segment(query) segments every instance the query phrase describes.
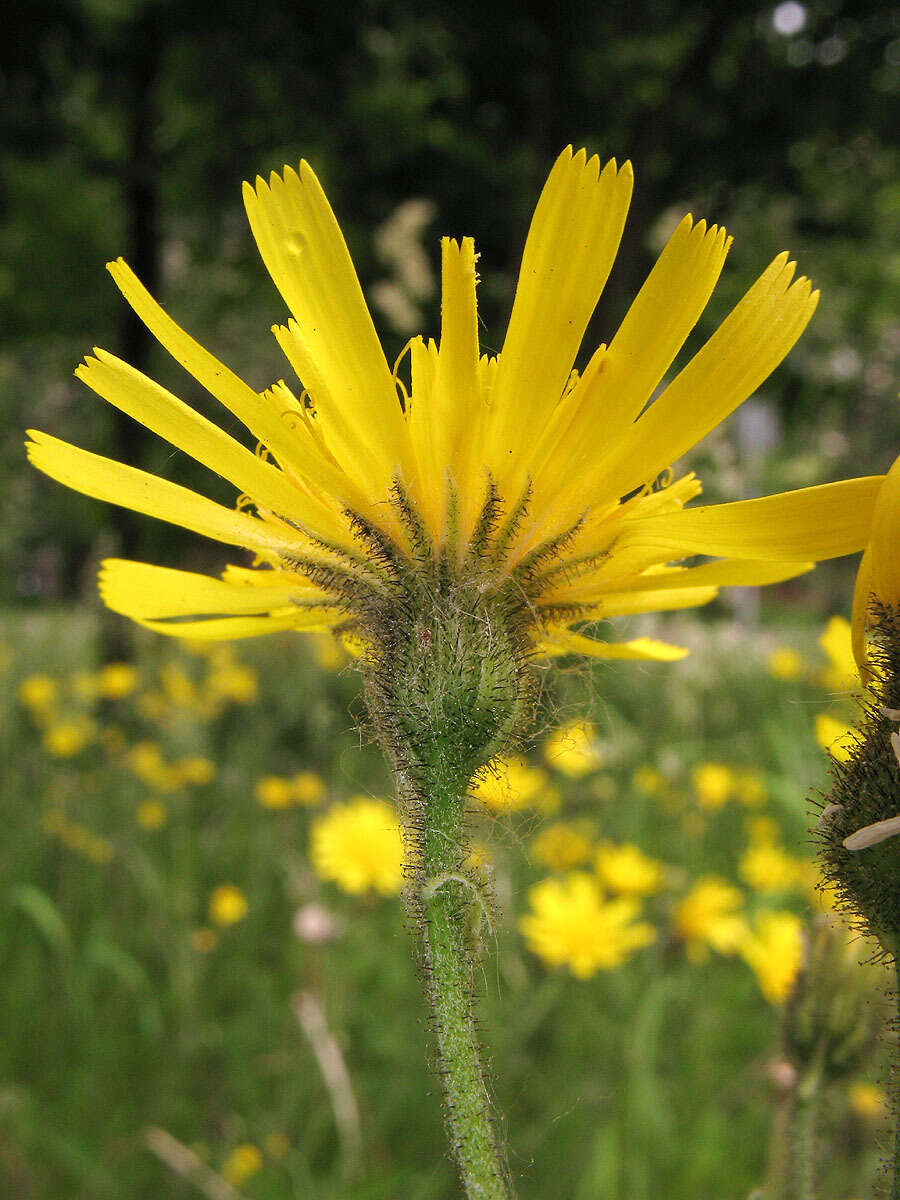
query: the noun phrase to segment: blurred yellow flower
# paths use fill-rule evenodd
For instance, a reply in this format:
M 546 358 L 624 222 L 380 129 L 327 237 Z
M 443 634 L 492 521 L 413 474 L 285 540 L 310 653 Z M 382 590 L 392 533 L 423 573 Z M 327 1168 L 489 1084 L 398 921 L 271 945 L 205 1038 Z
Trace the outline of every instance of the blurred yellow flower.
M 19 686 L 19 699 L 23 706 L 36 711 L 45 710 L 53 706 L 58 697 L 60 687 L 56 679 L 44 674 L 34 674 L 25 678 Z
M 708 957 L 710 948 L 724 955 L 735 954 L 748 934 L 748 925 L 740 910 L 745 899 L 739 888 L 716 876 L 708 876 L 700 879 L 675 907 L 673 918 L 674 931 L 685 942 L 688 956 L 693 962 L 702 962 Z
M 531 859 L 537 864 L 551 870 L 566 870 L 585 864 L 590 857 L 592 846 L 591 839 L 585 830 L 571 823 L 557 822 L 546 827 L 531 840 L 529 852 Z
M 331 671 L 338 671 L 347 661 L 347 652 L 340 641 L 334 635 L 327 633 L 313 634 L 313 654 L 315 662 L 322 670 Z
M 312 771 L 303 771 L 293 776 L 290 782 L 291 797 L 294 803 L 305 806 L 311 806 L 320 802 L 325 794 L 325 784 L 321 776 Z
M 820 678 L 823 686 L 830 691 L 845 692 L 856 690 L 859 685 L 858 670 L 852 647 L 851 624 L 842 616 L 834 616 L 829 619 L 819 641 L 829 660 L 829 665 L 821 671 Z
M 54 757 L 67 758 L 77 756 L 96 736 L 96 724 L 87 717 L 77 717 L 70 720 L 55 723 L 45 730 L 42 741 L 45 750 Z
M 735 777 L 734 788 L 735 795 L 739 802 L 749 808 L 759 808 L 765 805 L 767 798 L 767 791 L 764 779 L 758 771 L 751 769 L 745 769 L 738 772 Z
M 659 796 L 667 790 L 667 780 L 655 766 L 647 764 L 636 767 L 631 776 L 631 785 L 634 790 L 649 796 Z
M 582 720 L 575 720 L 561 727 L 549 736 L 543 746 L 544 759 L 552 768 L 573 779 L 579 779 L 597 770 L 603 765 L 604 757 L 597 740 L 594 726 L 589 722 Z
M 106 663 L 100 670 L 97 677 L 98 690 L 105 699 L 116 699 L 123 698 L 133 693 L 139 683 L 139 676 L 135 667 L 131 664 L 123 662 Z
M 769 654 L 766 660 L 766 667 L 770 675 L 780 681 L 794 681 L 802 676 L 805 668 L 804 658 L 795 650 L 788 647 L 778 647 Z
M 607 900 L 595 878 L 584 872 L 573 872 L 564 879 L 549 878 L 535 885 L 529 892 L 531 912 L 519 919 L 518 925 L 530 949 L 549 967 L 566 965 L 577 978 L 587 979 L 601 969 L 614 969 L 629 959 L 633 952 L 655 941 L 656 931 L 649 923 L 637 921 L 641 906 L 635 898 L 625 897 Z
M 213 671 L 207 681 L 208 688 L 217 696 L 248 705 L 258 698 L 258 677 L 253 669 L 242 664 L 229 664 Z
M 209 916 L 212 923 L 221 927 L 227 927 L 240 921 L 246 916 L 248 909 L 248 902 L 243 892 L 236 886 L 232 884 L 223 884 L 216 887 L 210 895 L 208 907 Z
M 234 1187 L 239 1187 L 260 1170 L 263 1163 L 261 1151 L 255 1145 L 248 1143 L 243 1143 L 235 1147 L 226 1158 L 221 1168 L 221 1177 Z
M 360 796 L 334 808 L 314 821 L 311 828 L 310 857 L 314 868 L 321 878 L 335 882 L 343 890 L 352 894 L 360 894 L 372 889 L 383 895 L 398 894 L 402 886 L 403 847 L 400 829 L 393 807 L 384 801 Z
M 870 1123 L 878 1123 L 885 1119 L 890 1113 L 890 1106 L 887 1095 L 881 1087 L 865 1081 L 860 1081 L 853 1084 L 850 1089 L 848 1098 L 851 1111 L 861 1120 Z
M 97 865 L 104 865 L 112 859 L 115 851 L 113 844 L 101 836 L 96 834 L 80 823 L 70 820 L 61 809 L 50 809 L 42 816 L 42 826 L 47 833 L 58 838 L 62 844 Z
M 719 809 L 725 804 L 734 792 L 736 780 L 734 771 L 727 765 L 715 762 L 704 762 L 694 767 L 691 774 L 694 790 L 698 804 L 703 808 L 710 811 Z
M 71 692 L 83 703 L 93 704 L 97 698 L 100 692 L 99 676 L 89 671 L 77 671 L 69 678 L 68 685 Z
M 518 810 L 530 805 L 547 782 L 547 775 L 543 769 L 531 766 L 525 759 L 518 755 L 495 759 L 489 764 L 485 775 L 471 786 L 472 795 L 487 808 L 497 812 Z
M 646 855 L 638 846 L 629 843 L 619 844 L 601 842 L 595 853 L 594 864 L 598 877 L 606 890 L 614 894 L 639 896 L 652 894 L 658 891 L 662 885 L 664 870 L 663 863 Z
M 293 799 L 293 794 L 291 786 L 288 780 L 282 776 L 266 775 L 257 780 L 254 791 L 257 802 L 263 807 L 273 810 L 282 810 L 291 806 Z
M 754 972 L 764 997 L 772 1004 L 781 1004 L 788 998 L 804 961 L 803 922 L 794 913 L 783 911 L 759 913 L 754 921 L 753 930 L 740 942 L 739 953 Z
M 175 771 L 179 774 L 182 782 L 193 785 L 200 786 L 208 784 L 215 778 L 216 772 L 215 764 L 209 759 L 203 756 L 196 755 L 185 757 L 179 760 L 174 766 Z
M 145 831 L 152 832 L 158 830 L 166 824 L 168 814 L 166 807 L 158 800 L 149 799 L 142 802 L 136 810 L 136 819 L 138 823 Z
M 176 662 L 169 662 L 162 667 L 159 672 L 159 680 L 165 694 L 172 704 L 184 708 L 194 708 L 198 702 L 198 695 L 196 687 L 193 681 L 181 665 Z
M 790 855 L 780 846 L 774 842 L 758 840 L 749 845 L 740 858 L 738 869 L 741 878 L 749 887 L 758 892 L 782 891 L 796 886 L 802 882 L 801 863 Z
M 819 745 L 829 753 L 836 761 L 843 762 L 849 758 L 856 743 L 853 727 L 827 713 L 820 713 L 816 716 L 814 726 L 816 739 Z
M 780 836 L 780 828 L 778 823 L 774 818 L 767 816 L 747 817 L 744 824 L 748 839 L 751 843 L 774 843 L 778 841 Z

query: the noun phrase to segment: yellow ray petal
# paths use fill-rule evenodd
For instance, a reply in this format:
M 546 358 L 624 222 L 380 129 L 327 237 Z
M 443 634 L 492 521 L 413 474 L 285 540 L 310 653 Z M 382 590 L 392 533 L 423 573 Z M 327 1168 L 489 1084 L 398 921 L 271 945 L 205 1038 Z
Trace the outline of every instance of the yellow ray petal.
M 162 387 L 129 365 L 103 350 L 96 349 L 97 358 L 89 357 L 75 370 L 75 375 L 95 392 L 124 412 L 245 492 L 258 504 L 310 529 L 316 534 L 347 543 L 350 537 L 346 522 L 338 513 L 296 486 L 277 468 L 261 459 Z
M 106 265 L 123 296 L 161 344 L 195 379 L 244 424 L 256 440 L 264 444 L 278 460 L 312 484 L 342 499 L 348 500 L 346 481 L 343 473 L 309 451 L 302 439 L 297 439 L 273 406 L 186 333 L 150 295 L 124 261 L 120 259 Z
M 256 586 L 244 583 L 230 582 L 200 574 L 162 567 L 132 560 L 108 559 L 103 561 L 99 575 L 100 594 L 109 608 L 125 616 L 145 619 L 268 614 L 271 610 L 285 608 L 299 600 L 321 598 L 322 594 L 278 572 L 261 570 L 254 573 L 261 577 L 276 577 Z
M 607 659 L 674 661 L 684 658 L 689 653 L 688 649 L 648 638 L 639 638 L 623 643 L 602 642 L 568 630 L 558 630 L 540 642 L 536 648 L 551 657 L 557 657 L 567 654 L 574 654 Z
M 370 455 L 380 474 L 375 491 L 383 496 L 395 474 L 408 468 L 409 453 L 402 413 L 391 376 L 345 242 L 333 212 L 310 165 L 303 160 L 298 172 L 286 166 L 283 178 L 273 172 L 268 183 L 258 177 L 255 186 L 244 184 L 244 199 L 249 221 L 265 265 L 295 318 L 303 343 L 308 349 L 302 379 L 330 424 L 334 422 L 334 437 L 340 445 L 339 459 L 352 464 L 363 450 Z M 310 360 L 316 363 L 317 376 L 314 381 L 307 376 Z
M 447 470 L 451 469 L 459 494 L 466 495 L 468 479 L 460 477 L 459 469 L 480 414 L 479 365 L 474 240 L 464 237 L 460 243 L 445 237 L 442 241 L 442 273 L 441 338 L 429 412 L 425 418 L 430 435 L 429 487 L 425 480 L 420 481 L 424 504 L 432 519 L 432 528 L 437 529 L 445 506 L 444 483 Z
M 760 386 L 791 349 L 807 325 L 817 305 L 819 294 L 803 276 L 791 284 L 795 266 L 785 253 L 777 257 L 699 351 L 634 426 L 619 445 L 612 447 L 605 463 L 591 468 L 589 487 L 602 488 L 602 495 L 620 495 L 654 478 L 711 431 Z
M 868 540 L 875 501 L 884 476 L 868 476 L 750 500 L 691 508 L 629 521 L 615 549 L 646 548 L 658 552 L 661 560 L 696 554 L 798 562 L 804 559 L 818 561 L 862 550 Z
M 298 609 L 287 612 L 277 612 L 264 616 L 230 617 L 196 621 L 163 621 L 135 619 L 137 624 L 154 632 L 192 640 L 222 641 L 259 636 L 274 632 L 292 630 L 301 631 L 324 630 L 332 628 L 336 621 L 314 615 L 315 609 L 308 612 Z
M 599 159 L 568 148 L 558 158 L 539 199 L 526 242 L 514 303 L 493 391 L 492 416 L 484 458 L 504 494 L 507 475 L 518 483 L 517 472 L 561 396 L 586 329 L 606 281 L 619 245 L 632 189 L 633 175 L 630 162 L 618 169 L 613 159 L 600 171 Z
M 596 576 L 586 575 L 571 585 L 555 589 L 544 598 L 546 603 L 565 602 L 580 598 L 584 602 L 601 601 L 605 596 L 633 592 L 659 593 L 672 589 L 712 587 L 764 586 L 784 581 L 809 571 L 815 566 L 811 561 L 800 563 L 725 559 L 687 568 L 674 567 L 659 571 L 638 573 L 625 577 L 616 575 L 617 554 L 613 554 L 608 564 L 603 564 Z
M 858 667 L 863 685 L 867 686 L 871 682 L 872 674 L 867 651 L 866 632 L 869 607 L 873 592 L 873 579 L 871 546 L 867 546 L 862 556 L 856 577 L 853 598 L 851 622 L 851 642 L 853 654 Z
M 900 606 L 900 458 L 898 458 L 887 473 L 875 507 L 871 534 L 870 547 L 871 590 L 881 603 L 894 608 Z
M 29 458 L 34 466 L 59 482 L 86 495 L 160 519 L 222 542 L 269 554 L 297 554 L 299 540 L 285 537 L 267 523 L 224 507 L 183 487 L 142 471 L 78 448 L 38 431 L 28 430 L 31 441 L 26 446 Z
M 597 457 L 596 431 L 602 428 L 607 442 L 625 432 L 642 410 L 704 310 L 720 274 L 731 242 L 724 229 L 716 226 L 707 229 L 705 220 L 694 225 L 689 214 L 678 225 L 625 317 L 603 359 L 602 370 L 595 371 L 579 390 L 577 412 L 550 463 L 551 474 L 544 485 L 550 493 L 582 474 Z
M 705 605 L 718 595 L 717 587 L 684 587 L 665 590 L 651 590 L 615 593 L 609 593 L 587 605 L 585 616 L 596 619 L 648 612 L 668 611 Z

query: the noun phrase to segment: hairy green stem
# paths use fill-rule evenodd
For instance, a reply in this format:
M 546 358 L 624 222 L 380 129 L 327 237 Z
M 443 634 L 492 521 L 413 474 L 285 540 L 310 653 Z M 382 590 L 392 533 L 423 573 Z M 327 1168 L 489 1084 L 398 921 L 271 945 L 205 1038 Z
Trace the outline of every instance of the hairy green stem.
M 463 825 L 464 789 L 454 789 L 435 778 L 427 794 L 417 795 L 407 808 L 421 817 L 406 834 L 411 882 L 409 903 L 421 940 L 421 959 L 437 1047 L 437 1070 L 442 1082 L 448 1136 L 467 1197 L 471 1200 L 512 1200 L 513 1194 L 503 1143 L 486 1076 L 476 1027 L 474 970 L 480 928 L 489 915 L 481 885 L 465 874 L 466 851 Z
M 900 1051 L 898 1051 L 898 1059 L 894 1065 L 894 1119 L 897 1123 L 894 1138 L 891 1192 L 890 1193 L 891 1200 L 900 1200 Z M 900 959 L 894 954 L 894 966 L 896 981 L 896 990 L 894 1000 L 900 1005 Z M 898 1018 L 898 1028 L 900 1028 L 900 1018 Z
M 799 1083 L 796 1094 L 794 1125 L 794 1154 L 795 1176 L 794 1196 L 799 1200 L 815 1200 L 819 1149 L 819 1119 L 824 1083 L 821 1056 L 816 1059 Z

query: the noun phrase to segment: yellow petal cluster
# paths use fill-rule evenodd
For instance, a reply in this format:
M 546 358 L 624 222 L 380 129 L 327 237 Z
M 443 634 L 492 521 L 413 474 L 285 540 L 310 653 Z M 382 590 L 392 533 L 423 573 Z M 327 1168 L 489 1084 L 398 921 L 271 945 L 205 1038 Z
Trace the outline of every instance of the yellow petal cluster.
M 562 879 L 550 878 L 535 885 L 529 892 L 530 912 L 519 920 L 519 927 L 530 949 L 549 967 L 567 966 L 577 978 L 588 979 L 599 970 L 613 970 L 628 960 L 634 952 L 655 940 L 656 932 L 651 924 L 637 920 L 640 914 L 640 903 L 629 896 L 608 900 L 594 877 L 584 872 L 574 872 Z
M 314 869 L 322 879 L 335 882 L 342 890 L 351 894 L 360 894 L 373 890 L 384 896 L 400 893 L 403 880 L 403 848 L 400 828 L 393 807 L 385 801 L 358 796 L 344 804 L 335 806 L 327 813 L 315 820 L 311 827 L 310 856 Z
M 139 318 L 193 380 L 223 406 L 223 425 L 247 431 L 238 438 L 108 351 L 96 347 L 75 373 L 91 391 L 233 485 L 240 498 L 232 509 L 172 482 L 32 430 L 27 449 L 34 466 L 79 492 L 176 525 L 253 555 L 253 567 L 229 566 L 218 579 L 169 567 L 112 559 L 103 563 L 99 589 L 110 608 L 157 632 L 211 641 L 289 630 L 329 630 L 345 624 L 351 602 L 333 583 L 335 563 L 365 573 L 372 565 L 371 545 L 360 538 L 361 519 L 415 562 L 406 512 L 411 505 L 434 549 L 461 563 L 488 501 L 501 516 L 489 587 L 538 562 L 527 574 L 533 651 L 621 659 L 677 659 L 686 651 L 646 638 L 611 644 L 593 636 L 597 620 L 705 604 L 724 586 L 761 585 L 796 576 L 817 560 L 856 551 L 868 541 L 881 477 L 851 480 L 748 501 L 692 507 L 701 485 L 691 473 L 672 479 L 663 473 L 762 385 L 795 343 L 813 314 L 819 296 L 784 253 L 776 257 L 691 359 L 674 364 L 720 278 L 731 241 L 722 228 L 684 216 L 618 327 L 575 368 L 585 334 L 617 252 L 632 193 L 632 168 L 568 148 L 559 156 L 540 195 L 526 242 L 507 331 L 498 355 L 480 348 L 475 247 L 472 238 L 443 239 L 440 337 L 415 337 L 408 344 L 408 378 L 389 368 L 337 220 L 310 164 L 244 185 L 244 200 L 253 236 L 289 314 L 273 333 L 296 379 L 256 390 L 201 346 L 158 304 L 122 259 L 108 265 L 112 278 Z M 894 574 L 876 563 L 879 589 L 894 587 Z M 679 566 L 698 555 L 714 560 Z

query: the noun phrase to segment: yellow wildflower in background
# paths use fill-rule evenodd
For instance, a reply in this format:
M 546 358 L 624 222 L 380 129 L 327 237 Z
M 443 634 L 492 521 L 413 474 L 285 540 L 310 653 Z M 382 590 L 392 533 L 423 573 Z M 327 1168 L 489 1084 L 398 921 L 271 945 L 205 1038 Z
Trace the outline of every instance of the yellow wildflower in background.
M 750 844 L 740 858 L 738 869 L 741 879 L 752 889 L 759 892 L 782 891 L 795 887 L 802 881 L 801 864 L 786 852 L 783 847 L 772 841 L 759 840 Z
M 849 757 L 856 742 L 854 728 L 842 720 L 836 718 L 827 713 L 821 713 L 816 716 L 814 726 L 816 739 L 819 745 L 838 761 L 846 761 Z
M 851 1086 L 848 1097 L 850 1109 L 856 1117 L 865 1122 L 874 1124 L 879 1123 L 890 1115 L 890 1104 L 884 1089 L 874 1084 L 860 1080 Z
M 639 847 L 633 844 L 617 844 L 602 841 L 595 852 L 594 865 L 598 877 L 606 890 L 614 894 L 639 896 L 652 894 L 658 891 L 662 885 L 664 870 L 663 863 L 646 855 Z
M 631 778 L 631 786 L 635 790 L 649 796 L 658 796 L 664 793 L 668 787 L 668 782 L 664 775 L 654 766 L 650 764 L 644 764 L 634 769 Z
M 805 667 L 804 658 L 795 650 L 788 647 L 778 647 L 769 654 L 766 660 L 766 667 L 770 675 L 777 680 L 786 682 L 795 681 L 803 675 Z
M 380 800 L 358 797 L 335 807 L 314 821 L 311 827 L 310 857 L 314 868 L 321 878 L 334 882 L 343 890 L 352 894 L 361 894 L 371 889 L 383 895 L 398 894 L 402 886 L 403 849 L 400 828 L 392 805 Z
M 272 775 L 268 775 L 258 779 L 255 785 L 255 794 L 257 802 L 264 807 L 273 810 L 282 810 L 290 807 L 293 801 L 293 794 L 289 781 L 284 777 Z
M 758 771 L 751 769 L 744 769 L 736 773 L 734 784 L 734 793 L 739 802 L 749 808 L 759 808 L 765 805 L 767 798 L 767 792 L 765 780 Z
M 585 830 L 571 823 L 557 822 L 544 828 L 531 841 L 529 851 L 531 859 L 537 864 L 551 870 L 566 870 L 585 864 L 590 857 L 592 848 L 591 838 Z
M 132 694 L 138 686 L 139 678 L 137 670 L 132 664 L 121 662 L 105 664 L 98 673 L 98 690 L 105 699 L 120 699 Z
M 96 725 L 90 718 L 83 716 L 51 724 L 44 732 L 42 742 L 45 750 L 55 757 L 64 758 L 74 757 L 93 741 L 96 735 Z
M 174 764 L 174 768 L 180 777 L 182 783 L 197 786 L 203 786 L 213 781 L 216 775 L 216 768 L 214 763 L 204 756 L 192 755 L 180 759 Z
M 235 1147 L 229 1154 L 222 1165 L 221 1172 L 222 1177 L 228 1183 L 235 1187 L 239 1187 L 260 1170 L 263 1164 L 263 1159 L 260 1150 L 254 1144 L 244 1143 Z
M 312 806 L 319 803 L 325 795 L 325 783 L 319 775 L 312 771 L 302 771 L 293 776 L 289 783 L 292 801 L 296 804 L 303 806 Z
M 594 726 L 590 722 L 583 720 L 574 720 L 562 726 L 549 736 L 544 743 L 543 750 L 544 759 L 552 768 L 573 779 L 579 779 L 598 770 L 603 765 L 604 756 L 598 741 Z
M 122 259 L 108 265 L 118 289 L 155 337 L 266 453 L 257 454 L 165 389 L 106 350 L 97 349 L 75 372 L 98 395 L 234 485 L 244 500 L 233 510 L 170 482 L 31 430 L 27 453 L 36 467 L 69 487 L 253 553 L 255 567 L 227 566 L 221 579 L 114 558 L 102 564 L 100 590 L 108 606 L 151 629 L 185 638 L 218 640 L 282 630 L 326 630 L 364 619 L 375 593 L 366 562 L 386 537 L 411 571 L 420 560 L 416 538 L 461 565 L 477 529 L 492 562 L 484 582 L 496 590 L 512 579 L 521 589 L 533 649 L 543 654 L 674 660 L 685 651 L 644 638 L 616 645 L 590 635 L 598 619 L 706 604 L 722 586 L 770 584 L 799 574 L 815 560 L 851 553 L 865 545 L 881 477 L 852 480 L 752 500 L 690 508 L 702 487 L 691 472 L 655 488 L 654 482 L 759 387 L 800 338 L 819 298 L 784 253 L 775 258 L 699 351 L 675 373 L 671 366 L 709 301 L 731 244 L 723 229 L 683 217 L 615 333 L 573 374 L 573 365 L 617 252 L 632 192 L 632 166 L 601 162 L 569 147 L 557 159 L 535 209 L 502 351 L 483 355 L 478 343 L 476 252 L 472 238 L 442 240 L 442 316 L 439 342 L 414 337 L 409 344 L 409 387 L 387 364 L 339 226 L 312 168 L 306 162 L 243 189 L 247 215 L 263 259 L 292 316 L 274 332 L 303 389 L 302 398 L 282 380 L 259 393 L 201 347 L 159 306 Z M 717 560 L 686 568 L 675 564 L 699 554 Z M 168 690 L 191 695 L 183 680 L 167 679 Z
M 721 808 L 733 794 L 736 783 L 735 772 L 725 764 L 714 762 L 705 762 L 694 767 L 691 773 L 692 783 L 697 801 L 701 808 L 711 811 Z
M 714 876 L 707 876 L 697 881 L 690 891 L 676 905 L 673 916 L 673 927 L 678 936 L 685 942 L 688 956 L 693 962 L 702 962 L 707 958 L 711 949 L 721 954 L 730 955 L 736 953 L 748 934 L 747 922 L 741 911 L 744 901 L 743 892 L 725 880 Z
M 508 756 L 495 759 L 489 764 L 483 776 L 471 786 L 471 794 L 484 806 L 496 812 L 518 810 L 530 806 L 547 782 L 546 771 L 532 766 L 521 756 Z
M 34 674 L 25 678 L 20 685 L 18 694 L 21 704 L 34 712 L 43 712 L 51 708 L 56 702 L 59 692 L 59 685 L 57 680 L 50 676 L 43 674 Z
M 529 893 L 530 913 L 520 918 L 518 925 L 530 949 L 549 967 L 566 965 L 577 978 L 588 979 L 598 971 L 616 968 L 628 960 L 634 952 L 655 940 L 656 932 L 651 924 L 636 920 L 640 914 L 640 903 L 632 898 L 606 899 L 595 878 L 583 872 L 573 872 L 564 879 L 549 878 L 531 888 Z
M 738 951 L 754 972 L 764 997 L 772 1004 L 782 1004 L 789 996 L 803 963 L 803 923 L 793 912 L 761 912 L 755 919 L 752 930 L 740 943 Z
M 157 831 L 164 826 L 168 818 L 168 813 L 164 804 L 157 800 L 150 799 L 142 802 L 136 810 L 136 820 L 143 829 L 149 832 Z
M 208 906 L 209 917 L 212 924 L 222 927 L 226 927 L 243 920 L 248 911 L 248 903 L 246 897 L 240 888 L 232 884 L 223 884 L 216 887 L 211 894 Z

